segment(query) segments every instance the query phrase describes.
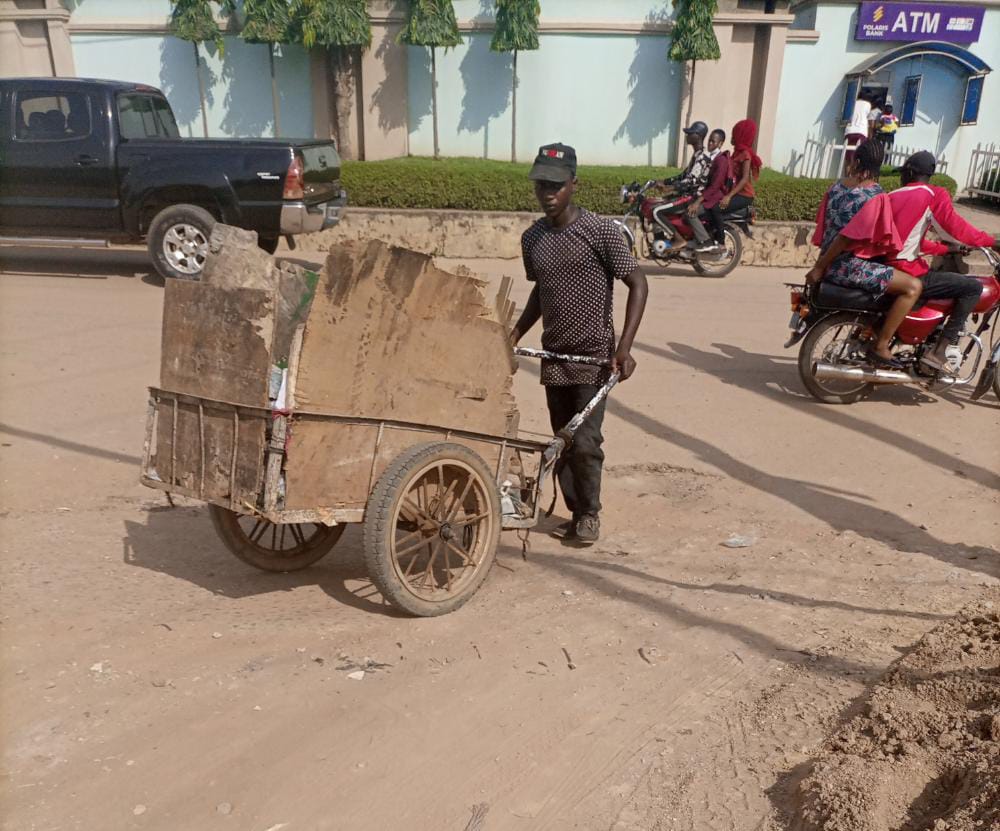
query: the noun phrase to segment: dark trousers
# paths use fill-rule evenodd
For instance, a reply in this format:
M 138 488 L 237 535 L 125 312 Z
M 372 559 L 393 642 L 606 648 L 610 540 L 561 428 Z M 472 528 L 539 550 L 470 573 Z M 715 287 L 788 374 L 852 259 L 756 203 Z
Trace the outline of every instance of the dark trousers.
M 604 459 L 602 427 L 606 401 L 602 401 L 576 432 L 573 442 L 557 462 L 556 473 L 567 507 L 575 519 L 587 513 L 597 515 L 601 509 L 600 495 L 603 463 Z M 545 386 L 546 398 L 553 432 L 557 434 L 596 394 L 601 387 L 594 385 L 573 385 L 569 386 Z
M 707 212 L 713 231 L 714 240 L 721 245 L 725 243 L 723 215 L 727 213 L 738 211 L 752 205 L 754 200 L 750 197 L 740 194 L 736 194 L 731 198 L 728 210 L 724 212 L 718 204 L 708 210 Z
M 952 312 L 943 328 L 943 337 L 952 343 L 957 342 L 961 331 L 969 315 L 977 304 L 982 291 L 982 284 L 973 277 L 948 272 L 930 271 L 924 276 L 921 299 L 951 299 L 955 301 Z

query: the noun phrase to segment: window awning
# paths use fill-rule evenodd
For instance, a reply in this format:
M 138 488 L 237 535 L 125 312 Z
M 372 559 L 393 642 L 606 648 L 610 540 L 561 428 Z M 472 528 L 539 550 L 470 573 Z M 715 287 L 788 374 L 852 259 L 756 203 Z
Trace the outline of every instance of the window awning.
M 846 75 L 847 78 L 861 78 L 870 76 L 897 62 L 914 57 L 935 56 L 953 61 L 962 67 L 968 76 L 982 76 L 991 72 L 992 68 L 976 55 L 956 44 L 936 41 L 926 41 L 905 44 L 899 47 L 878 54 L 868 59 Z

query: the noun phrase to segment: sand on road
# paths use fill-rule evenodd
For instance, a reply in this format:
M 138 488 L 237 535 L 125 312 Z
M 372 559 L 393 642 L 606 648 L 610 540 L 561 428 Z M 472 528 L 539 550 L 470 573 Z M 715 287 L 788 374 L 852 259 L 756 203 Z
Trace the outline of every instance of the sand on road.
M 458 613 L 438 619 L 405 619 L 383 605 L 360 569 L 358 528 L 350 528 L 332 554 L 311 569 L 287 575 L 258 573 L 229 555 L 214 535 L 204 506 L 148 490 L 137 484 L 148 386 L 157 382 L 162 289 L 131 252 L 103 252 L 86 263 L 0 250 L 0 610 L 4 829 L 441 829 L 774 829 L 786 827 L 787 778 L 814 756 L 866 687 L 922 635 L 1000 583 L 1000 401 L 889 388 L 852 407 L 821 406 L 805 396 L 796 374 L 794 351 L 785 351 L 788 270 L 740 269 L 725 281 L 657 274 L 636 348 L 637 374 L 613 392 L 606 422 L 607 467 L 602 541 L 588 550 L 569 548 L 538 531 L 525 556 L 515 535 L 505 533 L 497 564 L 478 596 Z M 523 361 L 516 382 L 524 429 L 545 432 L 544 400 L 535 368 Z M 516 262 L 467 262 L 491 278 L 518 271 Z M 721 546 L 734 533 L 753 539 L 749 548 Z M 363 681 L 347 677 L 367 665 Z

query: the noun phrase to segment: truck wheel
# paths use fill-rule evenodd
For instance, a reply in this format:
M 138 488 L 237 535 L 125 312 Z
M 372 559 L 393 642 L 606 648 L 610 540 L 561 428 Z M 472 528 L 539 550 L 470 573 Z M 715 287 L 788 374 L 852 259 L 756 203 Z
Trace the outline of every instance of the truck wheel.
M 373 490 L 366 509 L 363 530 L 363 552 L 370 579 L 386 600 L 413 616 L 436 616 L 456 610 L 469 600 L 485 580 L 493 564 L 501 527 L 501 507 L 495 477 L 479 455 L 462 445 L 441 442 L 417 445 L 400 454 L 384 471 Z
M 302 569 L 316 562 L 328 553 L 339 540 L 345 529 L 344 524 L 330 527 L 319 524 L 275 524 L 263 518 L 240 514 L 214 505 L 209 505 L 209 512 L 217 534 L 229 550 L 242 561 L 265 571 L 278 572 L 289 572 Z
M 202 208 L 192 205 L 181 204 L 166 208 L 156 215 L 148 230 L 148 249 L 157 272 L 165 278 L 199 280 L 207 257 L 209 239 L 216 220 L 209 212 Z
M 279 237 L 258 237 L 258 247 L 269 255 L 273 255 L 276 251 L 279 243 Z

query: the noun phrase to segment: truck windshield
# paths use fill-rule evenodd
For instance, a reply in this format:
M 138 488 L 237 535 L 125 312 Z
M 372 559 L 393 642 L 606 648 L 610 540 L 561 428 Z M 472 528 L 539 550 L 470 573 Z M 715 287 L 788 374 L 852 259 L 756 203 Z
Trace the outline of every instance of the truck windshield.
M 118 105 L 120 132 L 122 138 L 127 139 L 156 138 L 179 138 L 180 134 L 168 102 L 163 97 L 141 94 L 129 93 L 118 95 Z

